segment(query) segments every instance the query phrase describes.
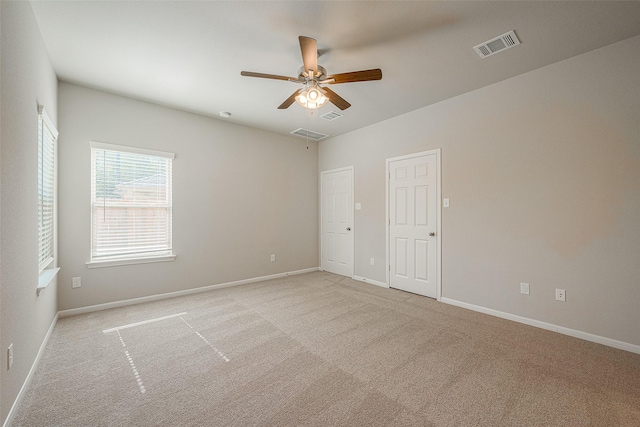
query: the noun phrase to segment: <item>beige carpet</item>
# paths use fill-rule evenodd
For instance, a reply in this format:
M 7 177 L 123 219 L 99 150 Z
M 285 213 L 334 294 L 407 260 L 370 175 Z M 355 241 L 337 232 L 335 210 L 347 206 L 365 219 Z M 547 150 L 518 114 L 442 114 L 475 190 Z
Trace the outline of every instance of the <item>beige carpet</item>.
M 507 426 L 640 426 L 640 355 L 630 353 L 435 302 L 427 298 L 362 283 L 327 273 L 318 272 L 60 319 L 12 426 Z

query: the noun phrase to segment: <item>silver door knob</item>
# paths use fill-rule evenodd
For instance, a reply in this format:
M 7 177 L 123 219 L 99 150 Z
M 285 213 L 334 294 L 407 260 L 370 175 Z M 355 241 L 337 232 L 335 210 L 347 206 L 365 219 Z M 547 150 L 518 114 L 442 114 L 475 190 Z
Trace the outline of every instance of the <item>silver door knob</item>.
M 431 232 L 430 231 L 429 236 L 433 236 L 431 237 L 435 236 L 435 232 Z
M 347 231 L 351 231 L 351 227 L 347 227 L 346 231 L 347 229 Z

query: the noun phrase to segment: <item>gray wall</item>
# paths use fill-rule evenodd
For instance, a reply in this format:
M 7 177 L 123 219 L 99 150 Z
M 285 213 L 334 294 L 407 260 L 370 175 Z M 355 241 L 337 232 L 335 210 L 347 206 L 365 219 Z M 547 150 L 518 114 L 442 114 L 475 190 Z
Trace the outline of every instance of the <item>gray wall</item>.
M 319 143 L 319 171 L 355 165 L 355 202 L 362 202 L 362 210 L 355 211 L 355 275 L 386 282 L 384 262 L 369 266 L 369 257 L 385 260 L 385 158 L 442 147 L 442 196 L 451 200 L 451 207 L 442 210 L 442 283 L 443 297 L 618 340 L 640 346 L 640 119 L 640 37 L 635 37 L 377 124 Z M 554 288 L 566 288 L 567 303 L 555 302 Z M 531 296 L 519 294 L 519 282 L 531 283 Z
M 36 291 L 38 280 L 37 176 L 37 103 L 43 104 L 55 125 L 57 116 L 57 81 L 29 3 L 1 1 L 0 5 L 1 23 L 1 95 L 0 214 L 1 243 L 0 268 L 0 348 L 2 363 L 0 369 L 0 411 L 3 424 L 25 380 L 56 313 L 56 283 L 51 284 L 38 298 Z M 11 342 L 14 347 L 14 363 L 11 370 L 7 371 L 7 348 Z
M 317 143 L 310 143 L 308 150 L 305 140 L 275 134 L 61 82 L 59 88 L 59 206 L 60 264 L 63 268 L 59 276 L 59 309 L 63 310 L 298 270 L 318 267 Z M 173 170 L 173 246 L 177 259 L 172 262 L 89 269 L 85 265 L 90 255 L 90 140 L 176 153 Z M 82 276 L 82 288 L 72 289 L 71 283 L 73 276 Z M 276 254 L 276 262 L 270 262 L 270 254 Z

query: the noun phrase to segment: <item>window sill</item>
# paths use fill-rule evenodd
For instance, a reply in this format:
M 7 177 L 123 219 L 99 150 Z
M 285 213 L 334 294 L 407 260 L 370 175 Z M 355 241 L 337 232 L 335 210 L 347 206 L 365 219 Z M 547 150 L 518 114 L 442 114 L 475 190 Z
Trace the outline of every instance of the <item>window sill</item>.
M 143 258 L 127 259 L 112 260 L 96 261 L 87 262 L 86 264 L 87 268 L 97 268 L 130 265 L 151 263 L 166 262 L 170 262 L 175 260 L 176 255 L 165 255 L 163 256 L 159 256 Z
M 53 281 L 60 269 L 59 266 L 55 268 L 45 269 L 40 273 L 37 287 L 36 289 L 38 297 L 44 289 Z

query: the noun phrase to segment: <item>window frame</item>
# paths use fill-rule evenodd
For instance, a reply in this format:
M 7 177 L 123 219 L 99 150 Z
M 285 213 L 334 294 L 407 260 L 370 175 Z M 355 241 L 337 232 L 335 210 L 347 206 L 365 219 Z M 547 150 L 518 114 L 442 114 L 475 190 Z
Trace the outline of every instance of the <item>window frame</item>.
M 89 261 L 85 264 L 89 268 L 97 268 L 115 266 L 149 263 L 165 262 L 175 260 L 176 256 L 173 251 L 172 239 L 173 225 L 173 199 L 172 195 L 173 191 L 173 185 L 172 180 L 174 153 L 106 143 L 94 141 L 90 141 L 91 174 L 90 181 L 91 188 L 90 201 L 91 220 L 90 227 L 90 246 Z M 101 150 L 127 154 L 133 154 L 165 158 L 170 162 L 168 164 L 170 169 L 168 179 L 169 193 L 168 202 L 169 222 L 168 220 L 169 247 L 161 254 L 144 255 L 142 254 L 124 254 L 105 256 L 94 256 L 94 203 L 96 203 L 94 191 L 96 184 L 96 180 L 94 160 L 94 150 Z

